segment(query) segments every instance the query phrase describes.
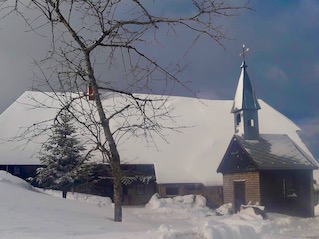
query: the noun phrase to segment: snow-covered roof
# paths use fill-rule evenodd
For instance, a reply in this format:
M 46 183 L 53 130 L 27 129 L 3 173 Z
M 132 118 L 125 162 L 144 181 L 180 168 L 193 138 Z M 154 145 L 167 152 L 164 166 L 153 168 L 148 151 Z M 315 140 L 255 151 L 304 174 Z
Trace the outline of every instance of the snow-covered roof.
M 259 170 L 279 169 L 283 170 L 300 169 L 318 169 L 318 163 L 311 157 L 293 142 L 288 135 L 284 134 L 261 134 L 259 140 L 245 140 L 239 136 L 235 136 L 235 137 L 244 149 L 248 152 L 252 159 L 255 163 Z
M 155 164 L 157 183 L 202 183 L 206 185 L 222 185 L 222 175 L 215 172 L 226 151 L 234 132 L 234 121 L 233 116 L 230 112 L 233 102 L 232 100 L 208 100 L 184 97 L 171 96 L 165 104 L 169 107 L 173 107 L 174 125 L 185 126 L 177 131 L 167 130 L 163 132 L 166 142 L 159 137 L 155 137 L 156 146 L 150 146 L 141 138 L 129 138 L 118 145 L 121 158 L 125 163 L 140 164 Z M 15 136 L 22 127 L 27 127 L 54 116 L 60 104 L 51 93 L 32 92 L 28 91 L 22 95 L 4 112 L 0 116 L 0 129 L 2 139 Z M 259 121 L 260 133 L 267 134 L 286 134 L 303 150 L 313 158 L 309 151 L 296 133 L 301 129 L 282 114 L 263 101 L 259 100 L 261 107 L 259 111 Z M 15 165 L 40 164 L 36 154 L 47 136 L 41 136 L 25 145 L 26 141 L 18 142 L 6 142 L 0 144 L 0 164 L 4 165 L 11 164 Z M 51 106 L 50 108 L 33 107 L 34 101 Z M 103 101 L 103 105 L 113 104 L 114 99 L 107 98 Z

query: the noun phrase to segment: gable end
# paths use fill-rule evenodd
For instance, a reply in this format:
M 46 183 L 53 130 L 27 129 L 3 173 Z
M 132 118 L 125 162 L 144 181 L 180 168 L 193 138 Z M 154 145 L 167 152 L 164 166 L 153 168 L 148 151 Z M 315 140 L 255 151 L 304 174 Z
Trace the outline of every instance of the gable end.
M 221 162 L 217 170 L 217 172 L 219 172 L 223 174 L 231 173 L 250 172 L 258 171 L 258 167 L 247 152 L 241 145 L 238 141 L 236 137 L 233 137 Z

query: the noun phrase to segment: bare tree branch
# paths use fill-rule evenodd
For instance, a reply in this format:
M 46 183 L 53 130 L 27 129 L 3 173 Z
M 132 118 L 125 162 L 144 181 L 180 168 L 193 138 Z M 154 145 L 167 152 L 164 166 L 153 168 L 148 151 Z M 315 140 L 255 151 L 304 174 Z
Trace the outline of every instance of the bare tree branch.
M 55 118 L 59 115 L 62 110 L 67 110 L 76 120 L 82 131 L 83 136 L 89 136 L 86 141 L 92 145 L 88 153 L 98 150 L 110 166 L 112 170 L 114 190 L 114 221 L 122 221 L 122 174 L 120 166 L 122 162 L 117 145 L 128 137 L 145 137 L 146 141 L 156 144 L 154 138 L 156 134 L 165 141 L 164 129 L 180 130 L 184 127 L 173 127 L 169 124 L 164 125 L 165 120 L 173 121 L 171 114 L 172 109 L 167 106 L 166 97 L 148 97 L 153 91 L 153 84 L 157 84 L 158 80 L 162 80 L 163 93 L 171 93 L 177 84 L 192 92 L 191 88 L 179 77 L 179 73 L 184 69 L 178 62 L 170 62 L 170 58 L 163 62 L 159 61 L 156 55 L 150 53 L 149 48 L 162 43 L 163 39 L 159 38 L 160 31 L 164 29 L 178 36 L 180 29 L 186 30 L 192 34 L 193 38 L 190 42 L 190 48 L 201 38 L 205 37 L 223 46 L 222 40 L 227 39 L 226 31 L 217 20 L 225 17 L 236 16 L 242 9 L 249 9 L 248 2 L 238 6 L 229 4 L 227 0 L 192 0 L 189 4 L 190 12 L 172 16 L 156 13 L 155 9 L 159 1 L 147 1 L 133 0 L 129 1 L 115 0 L 2 0 L 0 4 L 0 20 L 16 13 L 26 22 L 29 30 L 41 35 L 50 33 L 51 41 L 51 48 L 47 50 L 47 55 L 44 59 L 36 61 L 35 65 L 39 73 L 35 73 L 35 79 L 42 83 L 53 92 L 46 95 L 59 103 Z M 35 132 L 45 133 L 47 129 L 47 120 L 26 128 L 18 137 L 31 140 Z M 111 72 L 116 72 L 121 76 L 114 79 L 110 79 Z M 42 102 L 37 101 L 35 107 L 48 107 Z M 88 85 L 92 87 L 90 93 L 85 92 Z M 142 96 L 137 94 L 136 89 L 146 94 Z M 92 102 L 87 99 L 88 95 L 94 99 Z

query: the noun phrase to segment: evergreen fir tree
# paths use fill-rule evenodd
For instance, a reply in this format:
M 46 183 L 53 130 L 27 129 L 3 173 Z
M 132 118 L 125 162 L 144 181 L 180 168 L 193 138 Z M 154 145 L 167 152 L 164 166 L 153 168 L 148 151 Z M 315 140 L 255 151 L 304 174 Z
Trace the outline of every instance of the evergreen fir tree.
M 36 181 L 42 186 L 46 188 L 57 189 L 63 191 L 63 197 L 65 198 L 67 193 L 78 180 L 80 179 L 83 172 L 83 165 L 86 159 L 83 157 L 84 147 L 76 137 L 76 131 L 74 126 L 71 122 L 72 118 L 69 112 L 64 111 L 53 124 L 52 133 L 49 137 L 47 142 L 43 146 L 39 159 L 43 166 L 37 170 L 37 174 Z

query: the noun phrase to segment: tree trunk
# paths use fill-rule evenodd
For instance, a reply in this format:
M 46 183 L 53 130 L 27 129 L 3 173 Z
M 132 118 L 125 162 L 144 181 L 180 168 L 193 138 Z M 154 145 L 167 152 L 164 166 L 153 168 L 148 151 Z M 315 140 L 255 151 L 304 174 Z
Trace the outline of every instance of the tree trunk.
M 94 73 L 90 57 L 90 52 L 85 50 L 85 60 L 87 68 L 89 80 L 92 85 L 94 101 L 95 101 L 96 107 L 101 123 L 105 136 L 109 146 L 109 151 L 108 156 L 110 165 L 111 165 L 113 176 L 114 203 L 114 221 L 118 222 L 122 222 L 122 188 L 121 179 L 122 175 L 120 165 L 121 161 L 120 160 L 120 156 L 116 146 L 116 143 L 110 128 L 109 120 L 106 116 L 103 108 L 96 79 Z
M 113 165 L 113 183 L 114 195 L 113 193 L 114 199 L 114 221 L 117 222 L 121 222 L 122 220 L 122 206 L 123 192 L 121 179 L 121 175 L 120 162 L 115 162 L 111 165 Z
M 62 193 L 62 197 L 65 198 L 67 197 L 67 191 L 63 190 Z

